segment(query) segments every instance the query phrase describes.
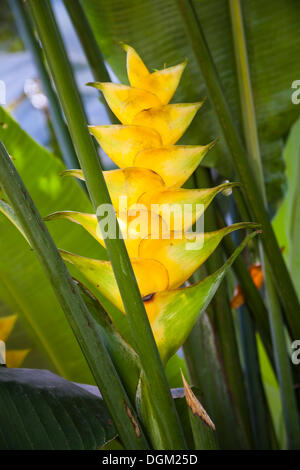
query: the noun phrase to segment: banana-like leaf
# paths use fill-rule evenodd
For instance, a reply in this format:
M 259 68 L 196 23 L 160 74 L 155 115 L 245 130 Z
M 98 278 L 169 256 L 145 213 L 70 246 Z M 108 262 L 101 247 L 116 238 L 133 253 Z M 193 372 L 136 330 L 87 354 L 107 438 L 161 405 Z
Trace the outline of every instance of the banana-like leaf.
M 50 284 L 45 275 L 35 255 L 21 234 L 9 220 L 0 213 L 0 298 L 16 312 L 37 344 L 46 354 L 51 362 L 53 370 L 70 379 L 87 383 L 93 380 L 82 353 L 67 322 Z M 59 175 L 64 169 L 62 163 L 49 152 L 32 140 L 6 112 L 0 108 L 0 138 L 9 152 L 14 158 L 14 163 L 39 210 L 43 216 L 55 210 L 61 210 L 67 208 L 90 212 L 91 206 L 85 194 L 76 181 L 62 179 Z M 68 226 L 66 222 L 51 223 L 50 231 L 56 243 L 65 249 L 78 251 L 82 246 L 87 255 L 105 257 L 105 250 L 79 227 L 75 226 L 72 231 L 68 230 Z
M 14 212 L 14 211 L 9 204 L 2 200 L 0 200 L 0 212 L 8 218 L 11 222 L 20 232 L 26 240 L 29 243 L 28 239 L 23 230 Z
M 300 197 L 298 185 L 299 185 L 300 171 L 300 118 L 294 125 L 290 133 L 284 153 L 284 157 L 287 165 L 287 173 L 289 184 L 288 190 L 285 198 L 276 216 L 273 221 L 273 226 L 280 245 L 284 248 L 283 255 L 286 261 L 299 296 L 300 298 L 300 284 L 299 280 L 300 272 L 300 249 L 299 245 L 300 229 Z
M 116 434 L 106 407 L 101 399 L 72 383 L 46 370 L 16 369 L 0 368 L 0 419 L 1 423 L 0 436 L 0 449 L 6 450 L 97 450 L 107 441 L 113 439 Z
M 242 222 L 221 229 L 213 232 L 199 233 L 188 232 L 183 234 L 174 232 L 170 239 L 161 240 L 147 239 L 142 240 L 139 246 L 139 258 L 155 259 L 165 266 L 169 277 L 169 288 L 174 288 L 183 284 L 206 260 L 213 252 L 225 236 L 238 229 L 251 228 L 258 228 L 257 224 Z
M 300 3 L 296 0 L 264 2 L 258 0 L 244 0 L 242 3 L 253 90 L 268 198 L 271 202 L 276 203 L 283 194 L 285 179 L 282 152 L 284 137 L 293 122 L 299 116 L 299 109 L 291 101 L 291 83 L 300 76 L 300 62 L 293 59 L 297 56 L 300 46 L 299 25 Z M 182 76 L 181 85 L 174 98 L 176 102 L 187 102 L 195 100 L 206 94 L 204 81 L 188 42 L 181 17 L 176 2 L 172 0 L 142 0 L 133 0 L 129 2 L 125 0 L 84 0 L 83 5 L 101 50 L 109 64 L 122 82 L 126 83 L 125 61 L 126 55 L 118 43 L 122 41 L 128 43 L 141 54 L 150 71 L 153 67 L 163 69 L 165 61 L 169 67 L 188 58 L 189 64 Z M 238 86 L 235 65 L 228 0 L 223 0 L 193 1 L 195 8 L 223 85 L 223 89 L 237 125 L 241 131 L 241 121 Z M 208 102 L 205 111 L 205 120 L 200 116 L 196 117 L 184 140 L 192 145 L 210 141 L 221 134 L 215 113 Z M 204 164 L 216 168 L 228 179 L 232 179 L 232 170 L 229 155 L 223 139 L 204 160 Z

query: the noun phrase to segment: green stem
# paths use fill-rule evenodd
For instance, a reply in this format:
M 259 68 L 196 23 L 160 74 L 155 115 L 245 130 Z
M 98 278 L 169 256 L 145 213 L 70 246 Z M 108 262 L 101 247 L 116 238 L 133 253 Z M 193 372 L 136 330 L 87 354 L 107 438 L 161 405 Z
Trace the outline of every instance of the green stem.
M 128 413 L 129 408 L 136 420 L 136 416 L 107 351 L 99 336 L 89 325 L 88 321 L 89 313 L 69 273 L 66 268 L 50 235 L 44 223 L 2 143 L 0 141 L 0 184 L 16 214 L 24 232 L 31 246 L 35 251 L 50 281 L 73 331 L 86 358 L 96 382 L 114 421 L 116 427 L 125 445 L 130 449 L 147 449 L 147 443 L 141 429 L 141 437 L 137 436 L 135 429 Z
M 254 319 L 271 362 L 274 363 L 272 348 L 271 338 L 268 321 L 268 311 L 260 294 L 254 283 L 248 270 L 242 258 L 240 257 L 236 259 L 233 265 L 233 269 L 238 280 L 245 298 L 245 302 L 249 308 Z M 234 251 L 236 246 L 231 236 L 223 238 L 222 243 L 223 247 L 227 256 L 231 256 Z M 221 217 L 219 212 L 220 227 L 225 226 L 225 222 Z
M 101 82 L 110 82 L 110 77 L 105 65 L 104 59 L 98 45 L 85 13 L 81 5 L 80 0 L 64 0 L 64 3 L 80 41 L 86 56 L 95 80 Z M 103 103 L 105 107 L 111 123 L 119 123 L 119 121 L 108 106 L 105 100 L 101 103 Z
M 296 398 L 294 393 L 292 377 L 285 339 L 284 325 L 282 319 L 280 306 L 271 273 L 271 259 L 268 260 L 261 246 L 261 253 L 264 267 L 265 277 L 265 282 L 269 314 L 269 319 L 272 335 L 274 353 L 276 360 L 276 367 L 280 385 L 284 416 L 287 435 L 290 448 L 300 448 L 300 424 L 297 409 Z M 244 131 L 248 153 L 251 157 L 250 162 L 252 162 L 252 172 L 258 175 L 259 187 L 263 202 L 266 208 L 267 202 L 263 174 L 255 114 L 252 92 L 250 73 L 248 61 L 241 5 L 239 0 L 230 0 L 230 11 L 234 42 L 235 54 L 239 85 L 240 99 L 243 117 L 243 123 Z M 277 263 L 274 259 L 272 262 Z
M 45 65 L 41 48 L 34 34 L 33 26 L 23 1 L 21 0 L 11 0 L 10 4 L 20 33 L 23 38 L 26 45 L 27 49 L 31 51 L 32 56 L 38 70 L 43 89 L 49 101 L 49 109 L 54 131 L 61 150 L 64 162 L 67 168 L 78 168 L 78 161 L 70 135 L 63 116 L 59 101 L 51 83 L 46 66 Z
M 255 443 L 255 448 L 259 450 L 272 449 L 272 437 L 271 428 L 272 422 L 264 392 L 261 377 L 259 365 L 255 331 L 252 319 L 245 305 L 239 308 L 238 318 L 239 323 L 245 374 L 247 385 L 247 392 Z
M 298 299 L 288 271 L 285 264 L 277 241 L 265 207 L 264 202 L 254 177 L 246 154 L 236 129 L 227 103 L 222 90 L 217 72 L 207 45 L 203 32 L 192 3 L 188 0 L 177 0 L 180 11 L 197 60 L 202 72 L 213 104 L 214 104 L 219 120 L 222 129 L 232 156 L 236 172 L 244 188 L 249 206 L 257 222 L 261 224 L 263 232 L 261 237 L 265 251 L 271 264 L 272 275 L 283 304 L 290 329 L 292 338 L 300 338 L 300 326 L 299 315 L 300 309 Z
M 217 330 L 217 334 L 220 344 L 221 354 L 225 368 L 225 373 L 231 394 L 246 435 L 250 444 L 252 439 L 251 432 L 251 423 L 247 399 L 243 372 L 241 366 L 232 314 L 228 296 L 228 290 L 225 282 L 223 282 L 216 293 L 212 302 L 215 314 L 213 321 Z M 212 273 L 216 271 L 223 262 L 222 250 L 219 246 L 209 258 L 206 263 L 209 272 Z M 214 208 L 212 204 L 205 212 L 205 231 L 213 231 L 219 228 L 217 224 Z M 211 187 L 211 180 L 208 169 L 199 168 L 196 172 L 197 187 Z
M 174 403 L 168 385 L 164 370 L 133 271 L 125 246 L 124 241 L 120 236 L 120 230 L 116 218 L 115 222 L 117 229 L 117 237 L 113 239 L 106 238 L 105 243 L 118 285 L 135 343 L 135 347 L 140 358 L 141 364 L 145 372 L 147 386 L 151 392 L 152 405 L 155 412 L 163 418 L 164 429 L 169 449 L 176 449 L 185 448 L 184 438 Z M 86 118 L 80 98 L 66 53 L 49 1 L 30 0 L 29 4 L 47 57 L 61 102 L 63 107 L 87 186 L 95 211 L 103 204 L 111 204 L 111 200 L 108 192 L 95 146 L 88 131 Z

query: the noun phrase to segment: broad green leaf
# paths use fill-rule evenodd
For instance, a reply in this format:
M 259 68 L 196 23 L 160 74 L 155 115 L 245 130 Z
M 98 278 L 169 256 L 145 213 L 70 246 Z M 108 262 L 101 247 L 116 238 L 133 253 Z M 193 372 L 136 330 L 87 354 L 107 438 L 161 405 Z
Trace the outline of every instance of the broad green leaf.
M 4 201 L 2 200 L 0 200 L 0 212 L 6 216 L 11 222 L 20 232 L 27 241 L 29 244 L 29 242 L 14 212 L 14 211 L 11 206 Z
M 116 434 L 106 407 L 101 399 L 70 382 L 46 370 L 16 369 L 0 368 L 0 419 L 1 423 L 0 436 L 0 450 L 97 450 L 106 442 L 114 438 Z
M 281 247 L 285 247 L 283 253 L 299 296 L 300 298 L 300 285 L 299 281 L 300 271 L 300 246 L 299 242 L 300 232 L 300 196 L 298 187 L 300 176 L 300 121 L 299 118 L 292 128 L 284 152 L 284 156 L 287 167 L 286 171 L 289 183 L 288 190 L 284 200 L 273 222 L 273 226 L 277 237 Z
M 92 378 L 81 351 L 67 322 L 54 293 L 35 255 L 21 234 L 5 216 L 0 213 L 0 298 L 11 307 L 12 311 L 17 313 L 37 343 L 47 355 L 52 364 L 52 368 L 63 376 L 70 379 L 83 382 L 91 382 Z M 14 159 L 14 163 L 41 214 L 46 215 L 56 210 L 74 209 L 85 211 L 91 211 L 91 206 L 85 194 L 76 181 L 58 176 L 64 169 L 62 163 L 49 152 L 32 140 L 4 110 L 0 108 L 0 138 Z M 62 221 L 58 223 L 54 222 L 49 229 L 57 245 L 66 249 L 79 251 L 83 250 L 85 254 L 101 257 L 105 255 L 104 249 L 79 227 L 74 225 L 71 230 L 68 224 Z
M 281 401 L 279 385 L 276 377 L 274 373 L 272 365 L 271 365 L 262 342 L 258 334 L 256 336 L 258 351 L 260 367 L 263 383 L 264 388 L 268 404 L 272 418 L 278 441 L 281 449 L 286 449 L 286 436 L 284 424 L 283 419 L 282 402 Z
M 253 91 L 268 197 L 269 201 L 276 204 L 283 194 L 285 180 L 282 153 L 284 137 L 292 124 L 299 114 L 299 109 L 291 102 L 291 84 L 300 74 L 300 63 L 296 59 L 300 46 L 300 42 L 298 18 L 300 13 L 300 6 L 297 0 L 265 2 L 257 0 L 243 0 L 243 9 Z M 188 102 L 200 100 L 206 95 L 204 82 L 186 37 L 183 24 L 175 1 L 141 0 L 84 0 L 83 5 L 101 50 L 108 62 L 123 83 L 128 83 L 125 70 L 126 55 L 120 46 L 119 41 L 123 41 L 136 49 L 143 59 L 148 69 L 163 69 L 165 63 L 169 66 L 175 65 L 188 58 L 188 63 L 174 98 L 174 102 Z M 223 89 L 237 125 L 241 131 L 241 120 L 228 1 L 224 0 L 205 0 L 193 2 L 222 81 Z M 196 118 L 184 139 L 189 144 L 206 144 L 221 134 L 215 113 L 208 102 Z M 229 179 L 233 178 L 230 160 L 223 138 L 204 159 L 204 164 L 216 168 Z

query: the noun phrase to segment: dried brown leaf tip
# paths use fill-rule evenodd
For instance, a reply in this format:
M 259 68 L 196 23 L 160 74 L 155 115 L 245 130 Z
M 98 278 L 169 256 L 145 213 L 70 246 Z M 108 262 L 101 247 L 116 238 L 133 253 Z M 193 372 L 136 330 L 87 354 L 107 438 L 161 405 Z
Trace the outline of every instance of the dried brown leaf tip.
M 139 439 L 141 436 L 141 432 L 137 422 L 136 421 L 132 412 L 129 406 L 125 403 L 126 412 L 129 417 L 132 424 L 134 428 L 136 434 Z
M 181 370 L 182 382 L 183 380 L 183 382 L 186 400 L 187 403 L 193 414 L 197 416 L 209 427 L 213 430 L 215 431 L 215 426 L 213 422 L 202 405 L 193 392 L 190 386 L 186 380 Z

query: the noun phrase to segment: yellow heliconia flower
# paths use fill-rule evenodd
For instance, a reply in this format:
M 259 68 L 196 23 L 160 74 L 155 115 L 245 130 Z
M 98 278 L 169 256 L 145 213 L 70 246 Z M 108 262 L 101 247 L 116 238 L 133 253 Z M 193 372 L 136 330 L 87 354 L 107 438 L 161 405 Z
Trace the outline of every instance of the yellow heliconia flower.
M 238 183 L 224 183 L 214 188 L 186 189 L 180 188 L 195 170 L 214 142 L 204 145 L 175 145 L 187 129 L 203 102 L 169 104 L 179 84 L 186 62 L 151 73 L 135 50 L 127 45 L 123 45 L 127 55 L 127 70 L 130 85 L 107 83 L 89 83 L 101 91 L 108 105 L 122 124 L 89 126 L 90 132 L 119 169 L 103 172 L 113 206 L 132 264 L 133 269 L 161 357 L 164 362 L 183 344 L 199 315 L 210 301 L 226 272 L 247 242 L 247 238 L 220 269 L 196 285 L 189 287 L 181 287 L 206 260 L 226 235 L 236 230 L 244 228 L 256 228 L 255 224 L 239 223 L 211 233 L 191 232 L 192 228 L 212 201 L 216 195 L 234 187 Z M 114 326 L 122 333 L 126 320 L 123 304 L 110 262 L 81 256 L 61 250 L 61 256 L 80 272 L 103 303 L 107 298 L 118 310 L 108 312 Z M 72 211 L 62 211 L 49 215 L 46 220 L 62 218 L 80 225 L 104 246 L 105 227 L 100 231 L 96 215 Z M 69 170 L 63 173 L 84 179 L 81 170 Z M 119 205 L 126 198 L 127 206 Z

